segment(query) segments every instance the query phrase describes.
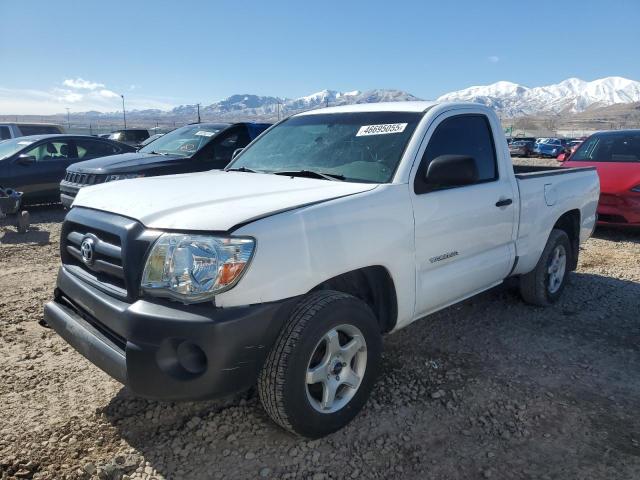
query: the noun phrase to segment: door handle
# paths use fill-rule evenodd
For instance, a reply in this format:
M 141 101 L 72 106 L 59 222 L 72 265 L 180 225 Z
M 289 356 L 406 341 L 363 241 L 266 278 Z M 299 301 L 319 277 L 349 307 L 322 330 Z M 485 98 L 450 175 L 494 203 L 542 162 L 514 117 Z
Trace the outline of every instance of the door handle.
M 510 199 L 502 199 L 496 202 L 496 207 L 502 207 L 510 205 L 513 203 L 513 200 L 509 198 Z

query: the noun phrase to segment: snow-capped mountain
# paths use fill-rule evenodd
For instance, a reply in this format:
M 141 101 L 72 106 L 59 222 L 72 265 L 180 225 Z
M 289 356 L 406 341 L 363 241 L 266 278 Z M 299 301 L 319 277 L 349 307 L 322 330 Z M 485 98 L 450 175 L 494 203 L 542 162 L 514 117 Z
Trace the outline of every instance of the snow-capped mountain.
M 640 82 L 618 77 L 608 77 L 588 82 L 573 77 L 556 84 L 531 88 L 504 80 L 487 86 L 475 86 L 442 95 L 436 100 L 443 101 L 466 101 L 483 103 L 493 108 L 505 117 L 567 113 L 576 113 L 617 104 L 640 102 Z M 297 98 L 237 94 L 200 108 L 201 118 L 208 121 L 230 121 L 253 120 L 273 121 L 301 111 L 323 107 L 349 104 L 421 100 L 417 97 L 404 91 L 389 89 L 376 89 L 365 91 L 358 90 L 343 92 L 332 90 L 324 90 Z M 164 122 L 177 124 L 191 122 L 197 118 L 197 105 L 181 105 L 166 111 L 154 109 L 127 111 L 127 118 L 142 123 Z M 85 112 L 71 114 L 77 122 L 93 122 L 118 121 L 122 112 Z
M 521 85 L 504 81 L 485 86 L 476 86 L 445 94 L 438 98 L 438 101 L 463 101 L 478 102 L 490 106 L 506 116 L 535 115 L 549 113 L 572 113 L 581 112 L 593 107 L 601 107 L 621 103 L 640 102 L 640 82 L 620 77 L 607 77 L 602 79 L 587 82 L 577 78 L 570 78 L 557 84 L 531 88 Z
M 324 90 L 305 96 L 297 98 L 284 98 L 265 96 L 259 96 L 247 94 L 235 95 L 214 103 L 204 108 L 203 112 L 208 115 L 221 117 L 242 115 L 257 116 L 263 116 L 276 115 L 279 107 L 281 115 L 289 114 L 319 107 L 359 103 L 370 103 L 386 101 L 398 101 L 417 100 L 418 98 L 406 92 L 397 90 L 377 89 L 363 92 L 359 91 L 340 92 L 333 90 Z
M 201 106 L 200 111 L 202 120 L 223 121 L 234 121 L 247 119 L 272 121 L 298 112 L 327 106 L 331 106 L 360 103 L 370 103 L 392 101 L 406 101 L 419 100 L 419 98 L 401 90 L 387 89 L 375 89 L 367 91 L 356 91 L 341 92 L 333 90 L 324 90 L 305 96 L 297 98 L 290 98 L 244 94 L 236 94 L 206 106 Z M 167 111 L 152 109 L 127 111 L 127 118 L 131 121 L 147 122 L 152 121 L 164 121 L 183 122 L 194 121 L 197 117 L 197 108 L 195 104 L 177 106 Z M 93 112 L 73 112 L 72 117 L 79 121 L 83 122 L 116 120 L 120 118 L 121 112 Z

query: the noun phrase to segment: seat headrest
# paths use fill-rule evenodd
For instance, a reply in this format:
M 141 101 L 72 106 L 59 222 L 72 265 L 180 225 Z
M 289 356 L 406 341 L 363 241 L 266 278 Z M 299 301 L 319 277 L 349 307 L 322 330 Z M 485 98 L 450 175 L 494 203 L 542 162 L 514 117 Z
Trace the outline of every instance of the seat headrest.
M 48 143 L 47 146 L 47 152 L 53 154 L 59 153 L 58 152 L 56 148 L 52 143 Z

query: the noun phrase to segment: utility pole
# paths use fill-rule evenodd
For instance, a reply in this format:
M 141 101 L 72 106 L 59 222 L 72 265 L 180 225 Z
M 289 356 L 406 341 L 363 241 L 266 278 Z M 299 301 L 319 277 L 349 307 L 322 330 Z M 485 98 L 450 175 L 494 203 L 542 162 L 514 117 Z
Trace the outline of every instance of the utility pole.
M 124 95 L 121 94 L 122 102 L 123 113 L 123 117 L 124 129 L 126 129 L 126 119 L 125 104 L 125 100 Z
M 198 103 L 196 104 L 197 108 L 197 123 L 201 123 L 200 110 L 200 103 Z
M 68 107 L 66 107 L 67 112 L 67 116 L 68 130 L 70 129 L 70 108 Z

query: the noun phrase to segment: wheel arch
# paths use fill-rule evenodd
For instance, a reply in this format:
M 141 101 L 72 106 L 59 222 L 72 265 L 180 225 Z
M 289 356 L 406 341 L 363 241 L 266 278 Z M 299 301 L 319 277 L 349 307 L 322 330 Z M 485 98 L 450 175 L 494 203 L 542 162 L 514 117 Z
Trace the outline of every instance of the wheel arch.
M 398 315 L 398 305 L 395 284 L 387 268 L 378 265 L 359 268 L 336 276 L 317 284 L 310 292 L 322 290 L 333 290 L 349 294 L 365 302 L 372 310 L 378 321 L 381 333 L 387 333 L 395 327 Z
M 569 270 L 575 270 L 577 267 L 579 252 L 580 233 L 581 215 L 579 209 L 574 209 L 566 212 L 562 215 L 559 218 L 555 223 L 552 229 L 558 229 L 564 231 L 569 238 L 572 249 L 571 261 L 569 265 Z

